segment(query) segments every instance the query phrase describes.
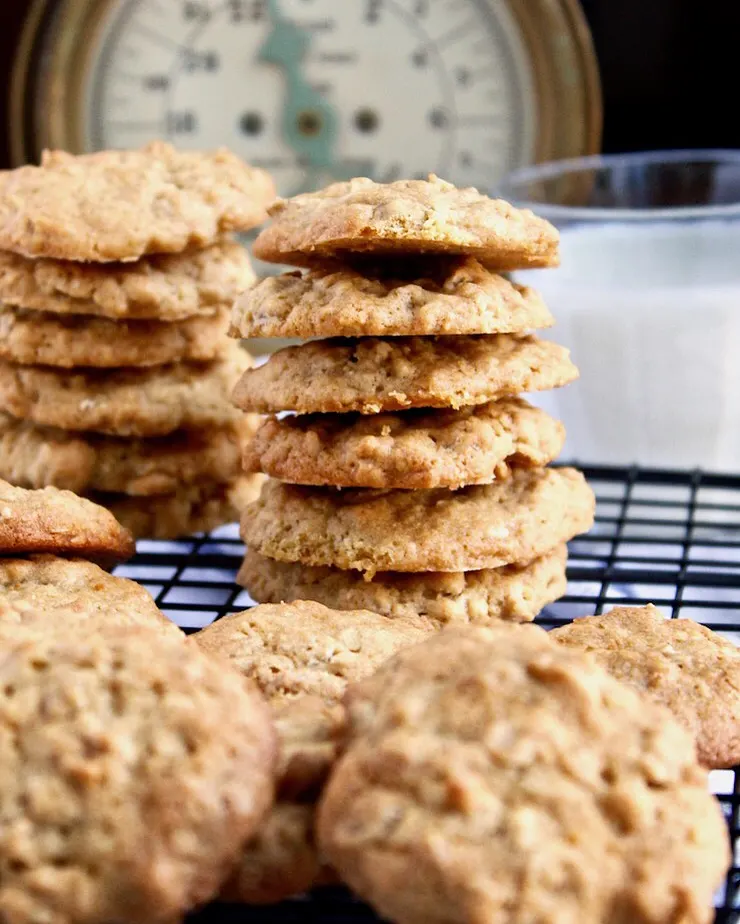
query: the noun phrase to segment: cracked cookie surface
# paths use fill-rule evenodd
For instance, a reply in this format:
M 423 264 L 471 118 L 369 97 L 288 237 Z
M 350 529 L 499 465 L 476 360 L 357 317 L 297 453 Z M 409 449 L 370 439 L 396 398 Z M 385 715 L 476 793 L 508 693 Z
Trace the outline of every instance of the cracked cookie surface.
M 353 891 L 370 902 L 383 918 L 405 924 L 437 922 L 613 921 L 709 923 L 713 918 L 712 896 L 729 865 L 727 829 L 719 806 L 707 789 L 707 774 L 697 765 L 691 736 L 664 710 L 613 679 L 591 658 L 556 645 L 541 628 L 502 623 L 495 627 L 447 630 L 399 654 L 348 691 L 348 747 L 333 770 L 319 808 L 317 829 L 320 848 Z
M 424 616 L 441 627 L 451 623 L 487 625 L 500 619 L 517 622 L 532 621 L 546 604 L 553 602 L 565 593 L 567 583 L 565 573 L 567 550 L 563 544 L 527 565 L 462 572 L 431 572 L 421 573 L 377 572 L 369 582 L 359 572 L 335 568 L 304 565 L 298 562 L 280 562 L 262 556 L 248 548 L 236 581 L 248 589 L 251 596 L 260 603 L 275 603 L 299 599 L 307 599 L 343 609 L 366 609 L 391 618 L 395 616 Z
M 255 278 L 246 249 L 235 240 L 223 239 L 208 247 L 177 254 L 152 255 L 131 263 L 94 264 L 41 258 L 29 260 L 7 251 L 0 251 L 0 299 L 4 304 L 35 311 L 108 317 L 115 320 L 138 319 L 176 321 L 195 316 L 212 314 L 222 308 L 229 308 L 237 295 L 253 283 Z
M 0 650 L 0 737 L 4 777 L 0 817 L 0 918 L 17 922 L 129 922 L 179 920 L 186 911 L 210 899 L 217 891 L 244 839 L 250 836 L 271 804 L 276 740 L 269 713 L 261 697 L 238 674 L 178 640 L 130 629 L 76 641 L 57 638 L 18 640 Z
M 418 268 L 419 278 L 405 266 L 403 279 L 391 269 L 384 273 L 371 269 L 362 273 L 347 267 L 331 267 L 267 277 L 237 298 L 232 311 L 231 335 L 245 337 L 293 337 L 301 339 L 336 337 L 505 333 L 523 333 L 551 326 L 554 320 L 538 293 L 528 287 L 516 285 L 482 267 L 476 260 L 467 259 Z
M 233 393 L 233 402 L 244 410 L 270 414 L 288 410 L 303 414 L 318 412 L 371 414 L 418 407 L 454 408 L 485 403 L 522 392 L 546 390 L 565 385 L 579 376 L 566 348 L 534 337 L 501 334 L 476 336 L 367 338 L 314 341 L 280 350 L 259 367 L 244 373 Z
M 418 489 L 440 487 L 456 488 L 470 484 L 482 484 L 507 478 L 513 468 L 543 466 L 558 456 L 566 439 L 563 424 L 519 398 L 505 398 L 496 402 L 453 410 L 441 409 L 367 415 L 301 415 L 266 419 L 250 442 L 244 444 L 244 470 L 261 471 L 275 478 L 295 484 L 353 487 Z
M 371 576 L 378 571 L 424 572 L 429 571 L 468 571 L 529 562 L 592 526 L 594 513 L 594 495 L 581 473 L 571 468 L 555 469 L 517 469 L 507 480 L 489 485 L 471 486 L 453 492 L 443 488 L 420 491 L 377 491 L 366 489 L 307 488 L 268 480 L 258 500 L 243 509 L 240 533 L 250 549 L 275 560 L 359 570 Z
M 28 165 L 0 172 L 0 248 L 28 258 L 42 257 L 83 262 L 133 261 L 152 253 L 179 253 L 191 247 L 203 247 L 214 243 L 226 232 L 247 230 L 264 220 L 266 206 L 275 194 L 270 175 L 246 164 L 225 148 L 209 152 L 179 151 L 167 143 L 156 141 L 139 150 L 98 152 L 76 156 L 62 151 L 44 151 L 40 166 Z
M 384 184 L 362 177 L 332 184 L 318 191 L 278 200 L 269 207 L 271 221 L 253 244 L 255 257 L 272 262 L 308 265 L 319 260 L 342 258 L 348 254 L 369 253 L 376 255 L 423 254 L 451 254 L 472 256 L 488 267 L 503 269 L 558 265 L 558 231 L 548 222 L 527 210 L 521 210 L 500 199 L 494 200 L 472 188 L 458 188 L 431 174 L 428 180 L 401 180 Z
M 553 630 L 552 636 L 568 647 L 589 652 L 612 676 L 669 709 L 678 721 L 694 735 L 700 760 L 706 767 L 719 768 L 730 767 L 740 762 L 740 652 L 736 646 L 716 633 L 690 619 L 667 619 L 653 606 L 641 607 L 617 607 L 605 614 L 581 618 L 568 625 Z

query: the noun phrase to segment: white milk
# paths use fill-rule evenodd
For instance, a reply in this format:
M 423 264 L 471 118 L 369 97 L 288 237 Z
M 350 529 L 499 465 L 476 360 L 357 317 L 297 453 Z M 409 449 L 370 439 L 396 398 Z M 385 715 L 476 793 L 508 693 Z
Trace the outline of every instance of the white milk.
M 515 278 L 540 290 L 558 322 L 549 337 L 570 347 L 582 378 L 565 389 L 533 397 L 533 401 L 565 421 L 568 433 L 564 456 L 586 462 L 706 468 L 717 471 L 740 471 L 740 222 L 718 220 L 618 223 L 575 226 L 561 230 L 561 268 L 517 273 Z

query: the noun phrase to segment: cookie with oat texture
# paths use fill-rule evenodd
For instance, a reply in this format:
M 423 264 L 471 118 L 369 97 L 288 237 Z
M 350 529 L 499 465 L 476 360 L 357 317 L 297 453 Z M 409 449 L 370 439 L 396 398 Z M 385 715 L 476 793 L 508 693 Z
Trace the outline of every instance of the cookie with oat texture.
M 4 411 L 19 419 L 60 429 L 90 431 L 117 436 L 151 437 L 164 435 L 177 430 L 226 425 L 241 416 L 229 401 L 229 394 L 239 377 L 253 362 L 246 351 L 230 341 L 224 356 L 209 363 L 179 363 L 149 368 L 59 370 L 44 366 L 22 366 L 0 361 L 0 402 Z
M 334 768 L 319 805 L 317 825 L 319 848 L 352 890 L 370 903 L 383 918 L 405 924 L 437 922 L 616 921 L 709 923 L 713 918 L 712 897 L 730 862 L 726 825 L 720 807 L 708 791 L 706 774 L 697 764 L 691 736 L 663 709 L 614 679 L 590 657 L 558 645 L 539 627 L 499 623 L 496 627 L 446 630 L 399 654 L 347 691 L 348 747 Z
M 0 812 L 0 869 L 0 918 L 17 922 L 64 921 L 76 924 L 180 920 L 186 912 L 214 897 L 243 843 L 257 828 L 271 804 L 277 739 L 262 697 L 240 675 L 179 640 L 127 629 L 113 633 L 72 640 L 56 637 L 19 639 L 0 649 L 0 736 L 4 774 Z
M 108 564 L 126 560 L 134 554 L 135 548 L 131 534 L 120 524 L 110 512 L 96 504 L 71 492 L 49 487 L 38 490 L 25 490 L 0 479 L 0 555 L 17 557 L 32 553 L 41 553 L 90 559 Z
M 468 624 L 485 625 L 500 620 L 527 622 L 533 620 L 545 606 L 562 596 L 566 589 L 566 547 L 561 545 L 528 564 L 464 572 L 431 572 L 421 573 L 377 572 L 370 581 L 357 571 L 305 565 L 298 562 L 275 561 L 248 549 L 236 579 L 258 603 L 277 603 L 305 599 L 347 610 L 364 609 L 392 618 L 396 616 L 423 616 L 441 627 L 451 624 Z
M 312 830 L 316 799 L 336 758 L 344 725 L 344 712 L 339 703 L 349 683 L 366 676 L 399 649 L 422 640 L 435 630 L 431 623 L 415 616 L 390 620 L 371 612 L 334 610 L 307 600 L 283 605 L 265 605 L 225 617 L 191 636 L 189 642 L 218 658 L 224 659 L 256 684 L 270 703 L 281 743 L 282 756 L 278 769 L 277 803 L 260 829 L 245 847 L 236 871 L 221 893 L 225 899 L 257 905 L 277 901 L 333 879 L 316 848 Z
M 245 471 L 261 471 L 274 478 L 296 484 L 380 488 L 419 489 L 441 487 L 456 488 L 470 484 L 482 484 L 507 478 L 513 468 L 543 466 L 558 456 L 566 439 L 563 424 L 519 398 L 504 398 L 498 401 L 454 410 L 417 410 L 373 415 L 331 414 L 289 416 L 265 420 L 251 441 L 245 443 L 243 460 Z
M 67 369 L 78 367 L 108 368 L 115 367 L 147 367 L 179 362 L 203 362 L 213 360 L 225 353 L 229 342 L 226 338 L 228 315 L 222 310 L 210 316 L 193 317 L 177 322 L 164 322 L 149 320 L 118 320 L 82 315 L 61 315 L 43 311 L 28 311 L 0 305 L 0 360 L 23 365 L 41 365 Z
M 179 321 L 189 317 L 210 315 L 221 309 L 230 307 L 236 295 L 252 284 L 255 278 L 246 249 L 236 241 L 224 237 L 211 246 L 178 254 L 152 255 L 131 263 L 84 263 L 42 258 L 30 260 L 7 251 L 0 251 L 0 301 L 6 305 L 35 311 L 105 317 L 115 320 L 142 320 Z
M 258 498 L 265 479 L 263 475 L 241 475 L 229 483 L 197 483 L 181 488 L 170 494 L 137 497 L 123 494 L 97 492 L 90 495 L 95 502 L 108 509 L 137 538 L 162 539 L 173 539 L 211 530 L 224 524 L 237 521 L 243 508 Z
M 32 555 L 25 559 L 0 558 L 0 636 L 16 630 L 41 632 L 47 634 L 56 631 L 67 634 L 101 632 L 124 627 L 132 627 L 182 638 L 182 631 L 159 610 L 150 594 L 135 581 L 113 576 L 91 562 L 75 559 L 64 559 L 49 555 Z
M 546 390 L 566 385 L 579 376 L 566 348 L 534 337 L 501 334 L 476 336 L 363 338 L 313 341 L 279 350 L 260 367 L 248 370 L 239 381 L 233 393 L 233 402 L 243 410 L 274 414 L 288 409 L 301 414 L 318 412 L 374 414 L 412 408 L 456 408 L 482 404 L 524 392 Z
M 189 248 L 211 246 L 226 232 L 247 230 L 264 221 L 266 206 L 274 197 L 274 186 L 267 172 L 249 166 L 224 147 L 210 152 L 178 150 L 166 143 L 157 140 L 138 150 L 106 151 L 77 155 L 59 151 L 44 151 L 40 166 L 28 165 L 0 172 L 0 248 L 28 258 L 47 258 L 85 262 L 135 261 L 148 254 L 181 252 Z
M 484 268 L 477 260 L 469 259 L 440 260 L 418 265 L 411 260 L 399 265 L 363 268 L 362 273 L 350 267 L 327 266 L 265 278 L 237 298 L 232 311 L 231 335 L 245 337 L 295 337 L 301 339 L 336 337 L 519 333 L 552 326 L 554 320 L 540 296 L 531 288 L 514 284 Z
M 258 500 L 243 509 L 240 534 L 249 547 L 259 554 L 280 561 L 358 570 L 371 577 L 378 571 L 415 572 L 459 572 L 528 563 L 591 527 L 594 515 L 594 495 L 581 473 L 571 468 L 553 469 L 516 469 L 507 480 L 487 485 L 474 485 L 453 492 L 443 488 L 422 491 L 310 488 L 268 480 Z
M 20 487 L 39 488 L 51 485 L 81 494 L 98 491 L 143 496 L 171 494 L 182 488 L 200 483 L 224 483 L 232 481 L 240 473 L 242 445 L 251 438 L 259 423 L 255 415 L 242 415 L 221 427 L 206 427 L 196 430 L 179 430 L 165 436 L 142 439 L 122 438 L 100 434 L 41 426 L 0 413 L 0 476 Z
M 332 184 L 316 192 L 300 194 L 289 199 L 279 199 L 269 207 L 271 221 L 258 237 L 253 248 L 255 256 L 264 260 L 301 266 L 328 259 L 346 259 L 348 254 L 371 254 L 375 257 L 414 254 L 450 254 L 474 257 L 486 266 L 499 270 L 531 267 L 554 266 L 558 264 L 559 234 L 550 223 L 527 210 L 521 210 L 500 199 L 492 199 L 473 188 L 459 188 L 431 174 L 427 180 L 400 180 L 389 183 L 378 183 L 365 177 Z
M 709 768 L 731 767 L 740 762 L 740 650 L 728 640 L 691 619 L 667 619 L 653 606 L 639 607 L 617 607 L 602 615 L 585 617 L 553 630 L 552 635 L 557 641 L 570 648 L 589 652 L 613 676 L 645 696 L 667 707 L 679 722 L 695 736 L 699 761 Z

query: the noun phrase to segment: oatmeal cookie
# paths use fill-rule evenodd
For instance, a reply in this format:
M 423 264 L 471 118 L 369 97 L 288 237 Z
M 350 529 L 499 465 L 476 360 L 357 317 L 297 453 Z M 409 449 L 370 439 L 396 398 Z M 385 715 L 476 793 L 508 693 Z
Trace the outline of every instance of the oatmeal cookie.
M 301 339 L 337 337 L 519 333 L 552 326 L 554 320 L 540 296 L 531 288 L 514 284 L 486 269 L 474 259 L 448 261 L 440 260 L 418 269 L 426 275 L 415 278 L 407 269 L 404 277 L 390 275 L 376 271 L 360 272 L 347 267 L 321 267 L 304 273 L 294 272 L 265 278 L 238 298 L 233 307 L 231 334 L 238 337 L 293 337 Z
M 669 709 L 678 721 L 695 736 L 700 763 L 712 768 L 730 767 L 740 763 L 740 652 L 736 646 L 708 628 L 689 619 L 665 619 L 654 606 L 640 607 L 617 607 L 603 615 L 582 618 L 553 631 L 552 636 L 568 647 L 590 652 L 611 675 Z
M 223 617 L 192 636 L 191 640 L 204 650 L 227 660 L 245 676 L 252 679 L 271 703 L 306 695 L 319 696 L 324 703 L 336 703 L 340 701 L 348 683 L 365 676 L 402 647 L 422 641 L 435 629 L 429 621 L 416 617 L 389 619 L 375 613 L 364 611 L 338 611 L 311 601 L 296 601 L 290 604 L 264 605 Z
M 191 637 L 190 641 L 215 657 L 225 659 L 258 686 L 271 705 L 281 743 L 276 805 L 258 833 L 246 846 L 236 872 L 224 888 L 223 898 L 253 904 L 275 902 L 333 878 L 321 859 L 313 840 L 314 803 L 336 758 L 340 736 L 344 726 L 344 711 L 338 704 L 349 682 L 366 676 L 400 648 L 417 642 L 435 630 L 429 622 L 413 617 L 390 620 L 369 611 L 339 612 L 313 602 L 299 601 L 289 605 L 261 606 L 220 619 Z
M 137 538 L 162 539 L 174 539 L 212 530 L 221 525 L 237 521 L 243 508 L 258 497 L 264 480 L 262 475 L 244 475 L 227 484 L 201 482 L 182 488 L 171 494 L 136 497 L 123 494 L 97 492 L 91 495 L 95 502 L 108 509 Z
M 21 487 L 39 488 L 51 485 L 81 494 L 97 491 L 122 493 L 138 496 L 171 494 L 183 487 L 201 483 L 224 483 L 233 481 L 240 472 L 242 447 L 253 435 L 259 419 L 252 415 L 242 415 L 224 426 L 190 430 L 179 430 L 165 436 L 146 439 L 118 438 L 100 434 L 68 431 L 18 420 L 0 411 L 0 476 Z
M 79 315 L 60 315 L 47 312 L 28 311 L 0 305 L 0 360 L 23 365 L 41 365 L 70 369 L 76 367 L 110 368 L 115 367 L 146 367 L 186 361 L 211 361 L 227 351 L 228 313 L 222 310 L 213 315 L 186 319 L 176 323 L 144 320 L 125 321 Z
M 459 188 L 431 174 L 427 180 L 401 180 L 389 183 L 377 183 L 364 177 L 332 184 L 318 191 L 278 200 L 268 209 L 272 220 L 255 241 L 253 254 L 262 260 L 300 265 L 356 253 L 396 256 L 400 254 L 454 254 L 474 257 L 489 268 L 508 269 L 558 265 L 559 233 L 550 223 L 527 210 L 521 210 L 500 199 L 492 199 L 473 188 Z
M 180 253 L 190 247 L 203 247 L 215 243 L 225 232 L 246 230 L 264 221 L 266 205 L 274 198 L 274 186 L 268 174 L 247 165 L 224 147 L 212 152 L 180 151 L 158 140 L 139 150 L 98 152 L 76 156 L 62 151 L 44 151 L 40 167 L 30 165 L 0 172 L 0 248 L 28 258 L 42 257 L 85 262 L 133 261 L 151 253 Z
M 111 575 L 93 563 L 74 559 L 63 559 L 49 555 L 35 555 L 24 559 L 0 558 L 0 636 L 10 627 L 40 631 L 46 634 L 56 630 L 68 634 L 103 632 L 124 627 L 134 627 L 183 638 L 181 630 L 159 610 L 151 596 L 143 587 L 134 581 Z
M 225 238 L 211 246 L 178 254 L 153 255 L 131 263 L 92 264 L 41 258 L 29 260 L 7 251 L 0 251 L 0 300 L 3 304 L 30 310 L 61 314 L 92 315 L 118 320 L 148 319 L 172 322 L 195 316 L 209 315 L 232 304 L 235 297 L 256 281 L 246 249 L 236 241 Z
M 33 636 L 0 649 L 0 735 L 3 775 L 0 805 L 0 918 L 22 924 L 42 921 L 72 924 L 162 922 L 180 920 L 186 911 L 212 898 L 227 875 L 242 844 L 256 830 L 271 802 L 276 739 L 266 704 L 242 677 L 181 641 L 132 630 L 119 630 L 119 634 L 71 640 Z
M 368 414 L 419 407 L 453 408 L 481 404 L 523 392 L 546 390 L 565 385 L 577 378 L 578 372 L 564 347 L 532 337 L 503 334 L 475 336 L 370 338 L 314 341 L 280 350 L 263 365 L 245 372 L 232 394 L 234 403 L 244 410 L 270 414 L 290 409 L 298 413 L 329 412 L 356 412 Z
M 0 555 L 17 557 L 32 553 L 42 553 L 90 559 L 108 564 L 129 559 L 136 549 L 131 535 L 108 511 L 88 500 L 77 496 L 71 492 L 49 487 L 39 490 L 25 490 L 0 479 Z
M 231 342 L 224 357 L 209 363 L 181 363 L 142 369 L 88 369 L 67 371 L 41 366 L 22 366 L 0 361 L 0 402 L 4 411 L 17 418 L 60 429 L 92 431 L 117 436 L 161 436 L 180 429 L 221 426 L 234 421 L 240 416 L 229 401 L 229 394 L 240 375 L 252 362 L 246 351 Z
M 543 466 L 558 456 L 563 446 L 566 431 L 561 423 L 519 398 L 504 398 L 499 401 L 452 410 L 442 409 L 368 415 L 302 415 L 266 419 L 252 440 L 245 443 L 243 463 L 246 471 L 261 471 L 277 479 L 297 484 L 354 487 L 419 489 L 441 487 L 456 488 L 470 484 L 483 484 L 508 477 L 512 468 Z
M 428 618 L 440 626 L 454 623 L 485 625 L 501 619 L 516 622 L 532 621 L 545 606 L 562 596 L 566 589 L 566 546 L 560 545 L 529 564 L 464 572 L 429 572 L 417 574 L 378 571 L 369 582 L 359 572 L 328 567 L 314 567 L 294 562 L 280 562 L 264 557 L 249 548 L 237 576 L 237 583 L 247 588 L 251 596 L 259 603 L 278 603 L 301 599 L 312 600 L 342 609 L 366 609 L 387 617 L 416 615 Z
M 378 571 L 469 571 L 530 562 L 593 525 L 594 495 L 581 473 L 571 468 L 515 470 L 508 480 L 490 485 L 472 486 L 453 492 L 443 488 L 415 491 L 334 490 L 289 485 L 270 480 L 266 483 L 258 501 L 244 508 L 241 521 L 241 536 L 252 550 L 272 559 L 363 571 L 371 576 Z
M 718 802 L 708 793 L 706 773 L 697 765 L 691 736 L 664 710 L 613 679 L 591 658 L 557 645 L 538 627 L 500 623 L 496 627 L 447 630 L 397 655 L 371 677 L 349 687 L 349 747 L 334 768 L 320 803 L 317 824 L 319 846 L 345 882 L 387 919 L 400 923 L 575 921 L 707 924 L 713 919 L 712 897 L 730 862 L 726 827 Z

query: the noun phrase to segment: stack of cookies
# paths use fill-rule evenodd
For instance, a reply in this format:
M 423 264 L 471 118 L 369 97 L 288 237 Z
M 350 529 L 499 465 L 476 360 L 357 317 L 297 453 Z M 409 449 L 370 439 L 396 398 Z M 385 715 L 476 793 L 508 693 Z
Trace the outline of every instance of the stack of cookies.
M 149 593 L 134 581 L 110 575 L 97 562 L 107 567 L 130 558 L 135 550 L 133 538 L 109 512 L 88 500 L 52 487 L 32 491 L 15 487 L 0 478 L 0 638 L 4 643 L 23 634 L 48 635 L 58 632 L 64 635 L 83 634 L 87 637 L 108 630 L 133 629 L 179 638 L 184 635 L 158 608 Z
M 247 230 L 262 221 L 274 191 L 269 175 L 246 165 L 228 151 L 182 152 L 157 142 L 141 150 L 76 156 L 47 151 L 40 167 L 28 166 L 0 174 L 0 476 L 24 487 L 58 486 L 92 497 L 110 509 L 137 536 L 174 537 L 228 522 L 255 492 L 258 481 L 240 474 L 240 443 L 253 432 L 255 421 L 237 414 L 228 399 L 234 383 L 250 363 L 247 353 L 226 337 L 229 304 L 255 278 L 244 248 L 227 233 Z
M 565 542 L 593 524 L 594 498 L 582 475 L 573 469 L 545 467 L 563 448 L 563 426 L 518 395 L 564 385 L 578 376 L 566 349 L 530 334 L 554 322 L 536 291 L 509 283 L 498 271 L 557 264 L 559 236 L 549 223 L 508 204 L 433 178 L 382 184 L 360 178 L 277 203 L 270 209 L 274 221 L 258 237 L 253 252 L 263 260 L 307 266 L 307 271 L 267 278 L 239 297 L 232 314 L 232 335 L 243 337 L 296 337 L 312 341 L 276 353 L 262 367 L 244 372 L 233 397 L 242 410 L 274 415 L 263 424 L 245 453 L 245 470 L 271 475 L 259 499 L 242 512 L 242 535 L 249 548 L 238 579 L 260 603 L 304 598 L 345 609 L 365 608 L 385 615 L 425 615 L 439 622 L 528 621 L 565 590 Z

